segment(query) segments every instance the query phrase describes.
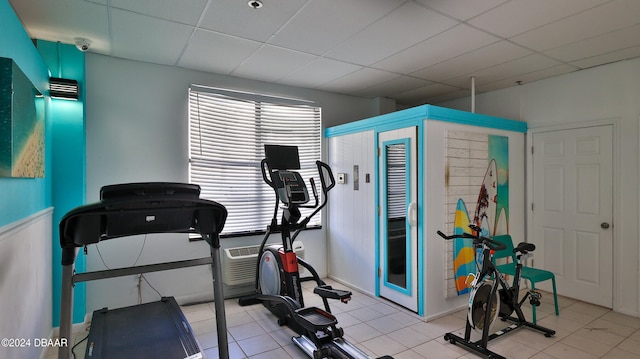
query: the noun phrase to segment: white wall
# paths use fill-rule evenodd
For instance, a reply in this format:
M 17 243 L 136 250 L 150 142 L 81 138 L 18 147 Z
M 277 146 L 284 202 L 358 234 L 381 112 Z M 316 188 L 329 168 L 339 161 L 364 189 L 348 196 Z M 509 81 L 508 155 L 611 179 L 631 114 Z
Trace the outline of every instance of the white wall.
M 375 294 L 375 217 L 374 140 L 373 130 L 329 138 L 329 164 L 332 168 L 334 173 L 347 173 L 347 180 L 345 184 L 339 184 L 329 193 L 328 210 L 329 218 L 328 222 L 327 249 L 329 265 L 329 275 L 334 278 L 370 294 Z M 353 165 L 359 165 L 359 190 L 353 190 Z M 365 184 L 365 176 L 368 172 L 370 176 L 370 182 Z
M 614 184 L 614 310 L 631 315 L 640 316 L 640 281 L 638 274 L 640 266 L 639 209 L 639 150 L 640 80 L 640 58 L 606 65 L 516 87 L 478 95 L 476 99 L 476 112 L 524 120 L 531 129 L 549 128 L 555 126 L 579 126 L 595 121 L 610 121 L 616 123 L 616 134 L 614 140 L 615 165 Z M 471 102 L 468 98 L 441 104 L 442 106 L 467 110 Z
M 185 182 L 188 178 L 187 104 L 188 88 L 191 83 L 314 101 L 322 107 L 323 127 L 331 126 L 378 114 L 379 106 L 374 100 L 247 80 L 172 67 L 119 59 L 95 54 L 86 54 L 86 92 L 87 202 L 98 201 L 100 188 L 104 185 L 129 182 L 168 181 Z M 178 235 L 165 235 L 158 240 L 141 236 L 133 238 L 107 241 L 99 244 L 102 260 L 94 247 L 88 249 L 87 270 L 104 269 L 102 258 L 109 268 L 134 264 L 144 244 L 144 251 L 136 264 L 205 256 L 210 252 L 205 242 L 188 243 L 186 237 Z M 185 300 L 200 300 L 212 293 L 210 270 L 207 266 L 145 275 L 163 295 L 172 295 Z M 137 277 L 104 280 L 87 283 L 87 313 L 106 306 L 113 307 L 138 304 Z M 305 245 L 305 255 L 322 276 L 327 274 L 324 230 L 313 231 L 300 235 Z M 235 246 L 258 244 L 261 238 L 256 236 L 222 240 L 224 246 Z M 144 301 L 155 300 L 158 295 L 143 282 Z M 274 241 L 278 241 L 278 236 L 273 235 Z
M 14 358 L 38 358 L 48 348 L 36 345 L 35 339 L 50 338 L 52 330 L 52 281 L 51 274 L 52 262 L 51 258 L 52 246 L 52 209 L 47 209 L 19 221 L 0 228 L 0 297 L 2 301 L 0 308 L 0 338 L 13 338 L 30 340 L 29 345 L 15 348 L 7 347 L 0 348 L 0 356 L 7 359 Z

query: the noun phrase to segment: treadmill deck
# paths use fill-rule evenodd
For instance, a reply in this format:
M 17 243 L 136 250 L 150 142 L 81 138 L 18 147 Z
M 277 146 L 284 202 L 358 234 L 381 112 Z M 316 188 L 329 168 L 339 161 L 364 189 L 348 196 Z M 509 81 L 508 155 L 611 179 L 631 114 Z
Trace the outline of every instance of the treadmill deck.
M 203 355 L 190 326 L 177 303 L 173 297 L 164 297 L 159 301 L 110 310 L 104 309 L 94 311 L 85 354 L 85 358 L 90 359 L 123 358 L 135 358 L 200 359 Z

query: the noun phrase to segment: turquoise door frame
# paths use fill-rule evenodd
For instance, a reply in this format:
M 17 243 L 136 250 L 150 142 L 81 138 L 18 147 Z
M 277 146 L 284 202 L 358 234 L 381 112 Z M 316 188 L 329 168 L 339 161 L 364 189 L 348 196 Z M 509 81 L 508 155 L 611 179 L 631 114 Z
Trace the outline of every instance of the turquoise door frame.
M 424 239 L 424 221 L 422 217 L 424 201 L 424 157 L 424 118 L 419 118 L 414 120 L 398 122 L 387 125 L 381 125 L 376 127 L 374 131 L 374 151 L 377 155 L 374 165 L 375 206 L 375 236 L 376 240 L 375 255 L 375 273 L 373 273 L 375 279 L 375 295 L 380 297 L 380 285 L 379 276 L 382 275 L 382 264 L 380 261 L 380 254 L 381 250 L 380 245 L 380 219 L 382 216 L 378 215 L 378 208 L 383 208 L 383 199 L 380 198 L 380 188 L 385 185 L 378 179 L 382 178 L 379 157 L 384 154 L 377 152 L 380 147 L 379 138 L 379 133 L 414 126 L 417 128 L 417 209 L 417 275 L 415 279 L 417 282 L 417 314 L 423 317 L 425 305 L 424 300 L 425 296 L 424 277 L 425 264 Z M 384 282 L 388 282 L 386 278 Z
M 404 286 L 389 281 L 389 263 L 380 263 L 380 267 L 382 271 L 383 285 L 393 290 L 408 296 L 412 296 L 412 281 L 417 279 L 412 277 L 412 266 L 415 265 L 411 251 L 411 226 L 406 209 L 411 205 L 411 180 L 410 176 L 411 172 L 411 152 L 408 148 L 412 145 L 410 138 L 402 138 L 382 142 L 382 151 L 381 155 L 384 160 L 388 155 L 389 146 L 398 145 L 404 145 L 405 153 L 405 171 L 404 176 L 405 186 L 405 199 L 403 207 L 403 211 L 406 215 L 405 226 L 405 273 L 406 273 Z M 382 233 L 383 253 L 389 254 L 389 224 L 387 220 L 383 220 L 381 224 L 382 226 Z M 381 218 L 386 219 L 390 219 L 389 210 L 388 196 L 382 196 L 381 201 Z M 380 188 L 387 189 L 389 184 L 387 180 L 389 172 L 387 164 L 387 161 L 383 160 L 382 173 L 381 172 L 382 183 Z

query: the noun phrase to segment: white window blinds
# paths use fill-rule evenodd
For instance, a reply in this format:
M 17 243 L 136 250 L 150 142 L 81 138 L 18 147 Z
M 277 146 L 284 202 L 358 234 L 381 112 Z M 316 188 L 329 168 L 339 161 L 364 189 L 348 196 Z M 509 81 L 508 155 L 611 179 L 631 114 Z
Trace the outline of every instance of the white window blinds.
M 217 201 L 227 207 L 228 215 L 223 234 L 234 234 L 265 230 L 271 219 L 275 204 L 274 191 L 263 181 L 259 163 L 264 157 L 264 144 L 287 145 L 298 146 L 301 167 L 299 171 L 309 186 L 308 178 L 314 177 L 319 185 L 315 161 L 321 159 L 321 109 L 304 102 L 209 88 L 193 85 L 189 89 L 189 168 L 190 182 L 201 186 L 201 197 Z M 309 225 L 319 225 L 321 216 L 317 214 Z M 303 216 L 310 212 L 302 210 Z

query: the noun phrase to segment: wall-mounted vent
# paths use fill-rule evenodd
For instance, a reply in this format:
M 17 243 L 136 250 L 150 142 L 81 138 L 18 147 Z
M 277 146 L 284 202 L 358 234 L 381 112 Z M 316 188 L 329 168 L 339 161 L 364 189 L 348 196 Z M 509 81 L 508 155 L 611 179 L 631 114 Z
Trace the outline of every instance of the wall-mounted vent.
M 236 247 L 224 249 L 223 262 L 223 283 L 230 286 L 237 285 L 241 285 L 255 282 L 255 276 L 256 264 L 259 247 L 259 245 L 253 246 Z M 299 258 L 304 259 L 304 244 L 297 240 L 294 244 L 294 250 Z M 303 273 L 304 269 L 300 266 L 300 272 Z
M 50 80 L 50 96 L 55 98 L 59 98 L 73 100 L 79 100 L 79 86 L 78 81 L 70 79 L 59 78 L 55 78 L 51 77 Z

